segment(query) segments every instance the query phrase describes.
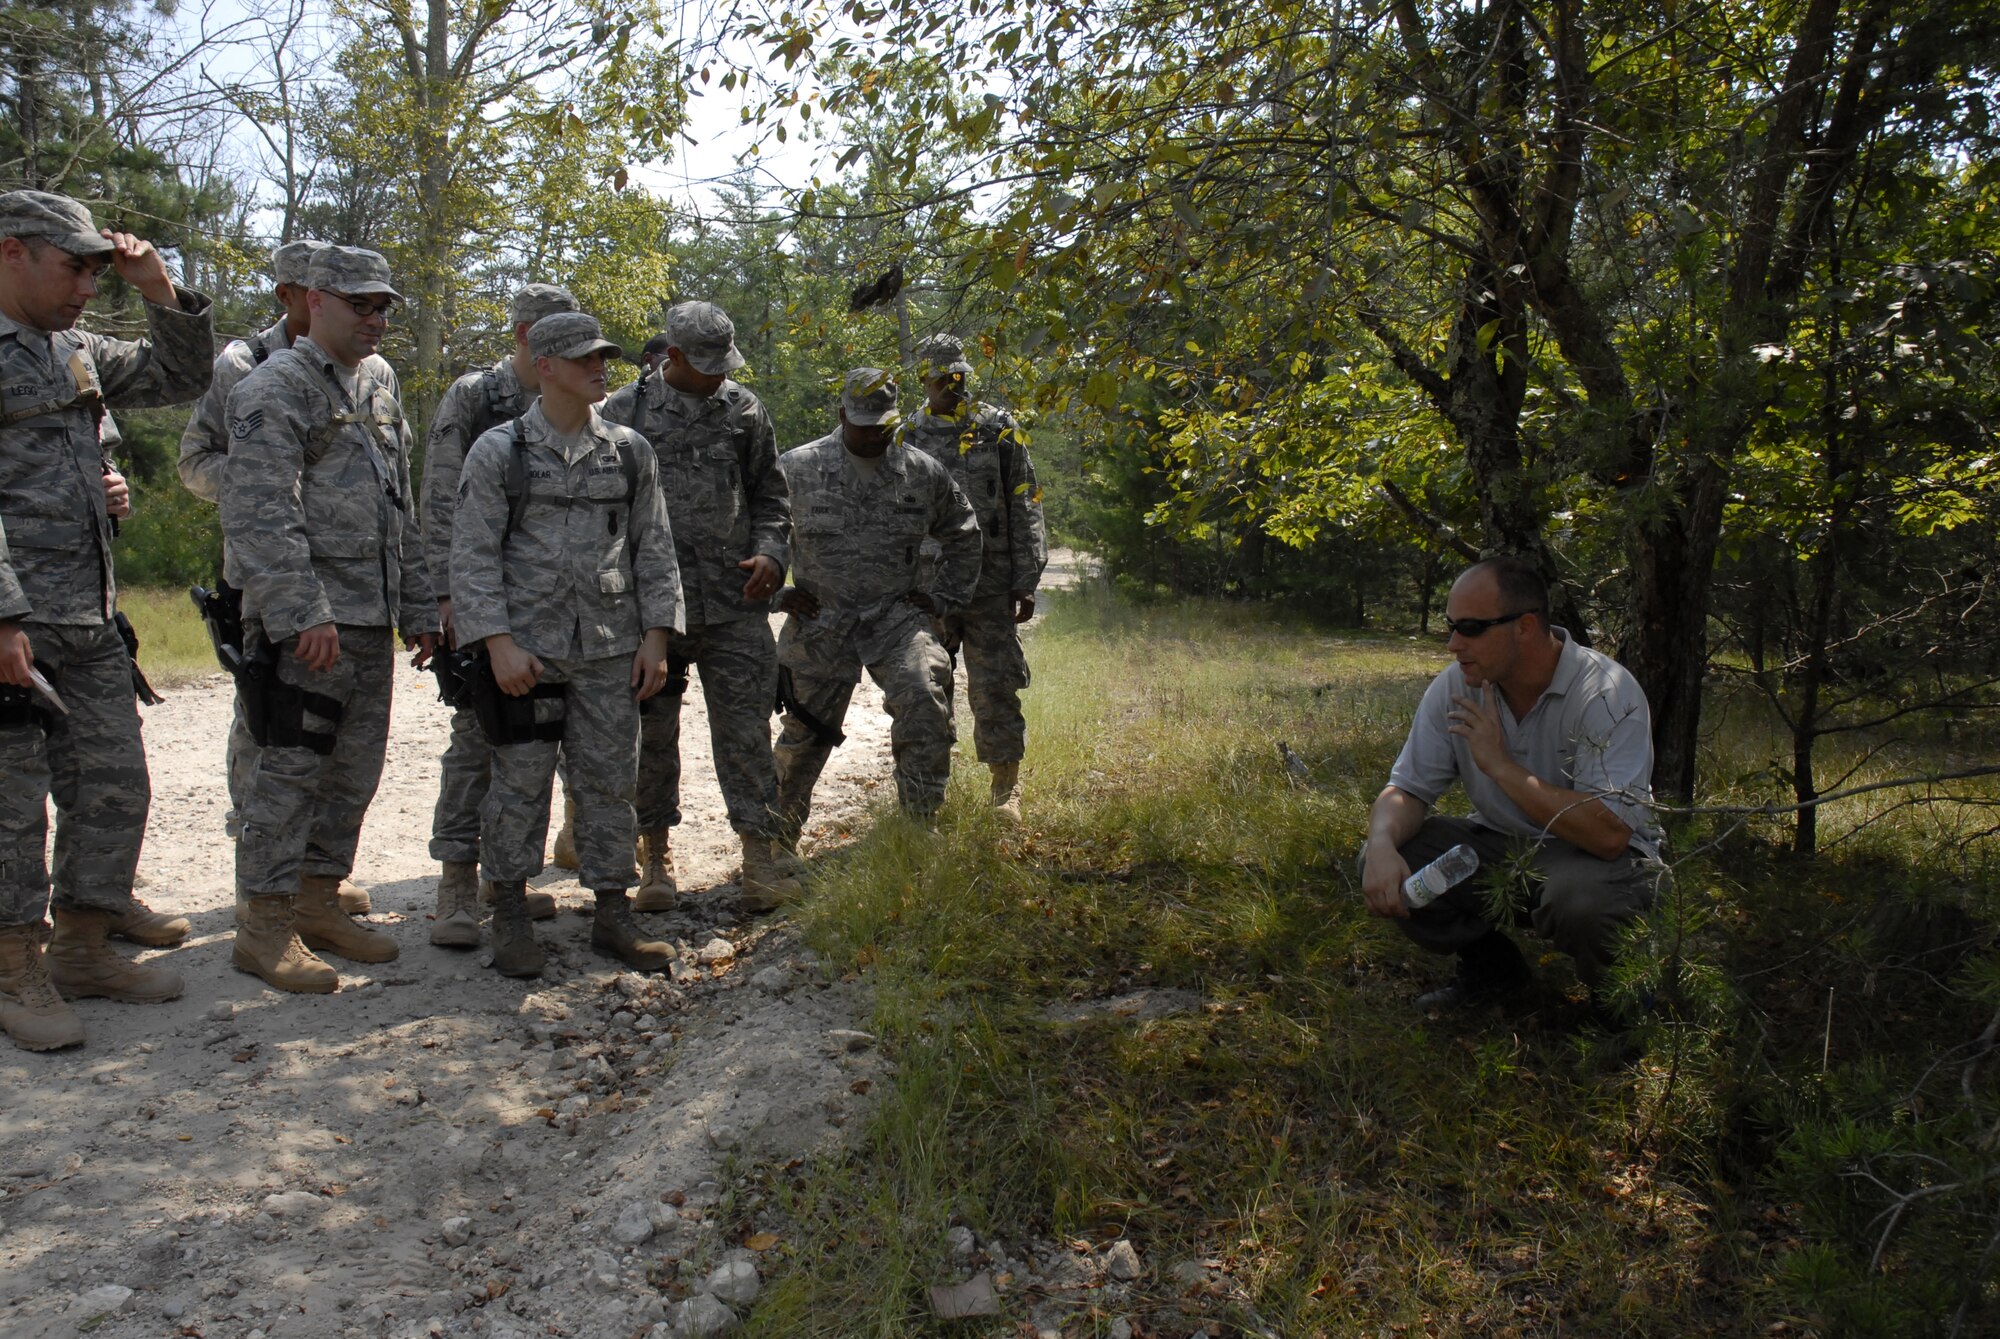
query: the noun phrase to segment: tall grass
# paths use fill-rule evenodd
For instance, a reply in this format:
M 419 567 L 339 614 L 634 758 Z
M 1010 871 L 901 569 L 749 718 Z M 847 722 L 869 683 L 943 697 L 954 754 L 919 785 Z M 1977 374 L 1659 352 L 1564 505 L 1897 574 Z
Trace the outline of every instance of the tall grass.
M 190 602 L 185 588 L 120 586 L 119 607 L 129 617 L 140 640 L 140 665 L 152 682 L 161 687 L 189 682 L 220 670 L 203 625 Z
M 1565 962 L 1544 954 L 1542 995 L 1524 1012 L 1428 1020 L 1411 999 L 1444 968 L 1362 911 L 1352 862 L 1366 819 L 1441 646 L 1288 627 L 1265 611 L 1190 605 L 1140 608 L 1084 592 L 1059 598 L 1036 636 L 1023 829 L 1005 830 L 983 805 L 983 774 L 957 780 L 938 838 L 888 820 L 832 864 L 801 916 L 816 946 L 875 985 L 878 1027 L 897 1070 L 863 1146 L 843 1161 L 772 1176 L 771 1189 L 795 1219 L 794 1261 L 752 1319 L 759 1335 L 903 1335 L 957 1332 L 929 1318 L 922 1289 L 947 1278 L 946 1227 L 1097 1240 L 1130 1234 L 1155 1266 L 1138 1310 L 1144 1332 L 1181 1335 L 1200 1322 L 1285 1335 L 1947 1333 L 1955 1310 L 1990 1323 L 2000 1310 L 1969 1271 L 2000 1220 L 1975 1187 L 1929 1218 L 1919 1195 L 1875 1261 L 1882 1198 L 1852 1174 L 1866 1164 L 1899 1189 L 1905 1153 L 1977 1181 L 1966 1121 L 1910 1135 L 1907 1093 L 1952 1090 L 1989 1011 L 1963 942 L 1925 959 L 1928 929 L 1851 914 L 1891 876 L 1895 893 L 1949 883 L 1967 943 L 1989 945 L 1990 900 L 1961 877 L 1986 859 L 1934 841 L 1941 823 L 1962 836 L 1978 807 L 1888 812 L 1825 860 L 1801 866 L 1779 850 L 1780 819 L 1732 829 L 1711 818 L 1681 821 L 1675 901 L 1634 939 L 1633 970 L 1667 986 L 1671 1009 L 1628 1038 L 1590 1031 Z M 1769 800 L 1772 733 L 1739 702 L 1708 760 L 1727 795 Z M 1147 1021 L 1061 1010 L 1145 988 L 1185 991 L 1193 1007 Z M 1191 1297 L 1164 1272 L 1177 1259 L 1218 1261 L 1229 1286 Z M 1316 790 L 1289 787 L 1275 747 L 1283 739 L 1311 764 Z M 1990 1074 L 1973 1073 L 1969 1111 L 1991 1121 L 2000 1111 Z M 1065 1334 L 1100 1334 L 1109 1314 L 1078 1311 Z M 1936 760 L 1935 745 L 1911 745 L 1887 764 Z

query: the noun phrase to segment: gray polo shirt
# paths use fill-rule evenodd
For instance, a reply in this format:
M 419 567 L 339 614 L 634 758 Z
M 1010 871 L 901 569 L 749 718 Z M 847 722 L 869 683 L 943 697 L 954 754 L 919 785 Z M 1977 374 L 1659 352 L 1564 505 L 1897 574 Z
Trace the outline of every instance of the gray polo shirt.
M 1517 720 L 1502 696 L 1498 712 L 1512 758 L 1542 781 L 1597 797 L 1634 832 L 1632 844 L 1649 856 L 1657 855 L 1658 830 L 1649 807 L 1652 760 L 1649 704 L 1633 676 L 1609 656 L 1574 644 L 1564 628 L 1555 627 L 1561 650 L 1551 683 L 1524 717 Z M 1431 806 L 1457 779 L 1475 808 L 1471 820 L 1496 830 L 1538 839 L 1546 836 L 1473 761 L 1468 741 L 1447 731 L 1453 696 L 1476 697 L 1455 662 L 1433 681 L 1419 705 L 1408 739 L 1390 774 L 1389 784 Z

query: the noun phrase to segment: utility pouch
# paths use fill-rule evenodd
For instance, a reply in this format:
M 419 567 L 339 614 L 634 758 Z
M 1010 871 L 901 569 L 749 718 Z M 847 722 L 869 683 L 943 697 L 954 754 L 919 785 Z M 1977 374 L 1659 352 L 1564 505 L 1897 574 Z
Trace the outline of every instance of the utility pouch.
M 493 674 L 489 657 L 481 650 L 466 672 L 473 711 L 488 742 L 497 748 L 535 742 L 556 742 L 563 738 L 565 721 L 560 714 L 553 720 L 537 721 L 536 701 L 566 698 L 566 684 L 537 683 L 527 694 L 518 697 L 503 692 Z
M 663 698 L 684 698 L 690 684 L 690 669 L 692 661 L 669 653 L 666 663 L 666 677 L 660 692 L 653 697 L 643 700 L 638 704 L 641 715 L 647 714 L 655 702 Z
M 344 715 L 344 705 L 336 699 L 283 681 L 278 675 L 278 650 L 267 643 L 248 655 L 236 677 L 248 727 L 259 748 L 303 747 L 323 757 L 332 753 L 339 724 Z M 329 723 L 325 730 L 306 730 L 305 719 L 308 713 Z
M 826 723 L 805 708 L 797 699 L 791 669 L 781 666 L 779 670 L 776 711 L 781 714 L 788 714 L 811 731 L 816 745 L 830 749 L 842 745 L 846 738 L 843 731 Z
M 130 674 L 135 695 L 139 702 L 147 706 L 160 704 L 164 700 L 152 687 L 141 669 L 138 658 L 139 642 L 136 632 L 128 617 L 121 611 L 114 614 L 114 622 L 119 635 L 125 646 L 130 662 Z

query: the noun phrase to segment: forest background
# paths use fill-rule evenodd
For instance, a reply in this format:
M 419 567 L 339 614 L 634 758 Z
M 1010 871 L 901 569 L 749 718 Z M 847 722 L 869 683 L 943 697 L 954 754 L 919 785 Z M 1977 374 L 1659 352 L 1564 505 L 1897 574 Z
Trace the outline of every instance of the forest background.
M 835 378 L 855 363 L 907 366 L 913 341 L 939 329 L 975 339 L 982 387 L 1027 424 L 1057 537 L 1098 554 L 1131 600 L 1196 597 L 1261 604 L 1293 623 L 1427 633 L 1454 568 L 1485 551 L 1525 552 L 1557 577 L 1560 622 L 1631 666 L 1653 702 L 1660 796 L 1759 812 L 1684 816 L 1688 850 L 1756 837 L 1758 851 L 1879 857 L 1845 949 L 1868 988 L 1905 973 L 1937 1028 L 1899 1065 L 1886 1038 L 1862 1081 L 1812 1098 L 1732 1087 L 1729 1156 L 1799 1172 L 1843 1225 L 1823 1283 L 1856 1296 L 1931 1297 L 1940 1326 L 1988 1313 L 2000 1228 L 2000 966 L 1993 957 L 1988 714 L 2000 701 L 2000 620 L 1994 619 L 1997 203 L 1994 72 L 2000 15 L 1974 0 L 1281 2 L 1247 8 L 1060 0 L 857 0 L 826 6 L 265 0 L 204 10 L 85 0 L 0 3 L 0 183 L 63 191 L 172 251 L 186 282 L 216 297 L 219 334 L 244 335 L 272 319 L 264 256 L 297 236 L 382 249 L 409 297 L 388 343 L 418 431 L 450 378 L 502 355 L 507 294 L 531 279 L 564 283 L 634 349 L 675 299 L 721 302 L 787 447 L 827 431 Z M 172 464 L 184 410 L 120 416 L 139 505 L 118 561 L 133 584 L 207 580 L 218 552 L 213 512 L 178 489 Z M 784 185 L 687 140 L 692 99 L 729 107 L 768 150 L 811 142 L 814 167 Z M 1821 798 L 1847 785 L 1914 776 L 1890 804 L 1829 838 Z M 116 284 L 90 320 L 129 333 L 141 318 Z M 1930 826 L 1874 851 L 1867 829 L 1886 813 Z M 696 196 L 659 190 L 665 166 L 717 182 Z M 1737 728 L 1770 741 L 1752 761 L 1716 742 Z

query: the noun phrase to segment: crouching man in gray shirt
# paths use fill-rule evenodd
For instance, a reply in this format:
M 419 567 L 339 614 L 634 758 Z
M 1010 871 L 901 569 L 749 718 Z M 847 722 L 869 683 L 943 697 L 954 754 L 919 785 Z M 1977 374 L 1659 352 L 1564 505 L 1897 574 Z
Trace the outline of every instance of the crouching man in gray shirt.
M 1416 943 L 1433 952 L 1458 954 L 1456 977 L 1417 1000 L 1424 1012 L 1480 1003 L 1526 986 L 1530 972 L 1521 952 L 1494 918 L 1493 872 L 1501 866 L 1524 869 L 1525 912 L 1534 929 L 1571 957 L 1595 1001 L 1611 964 L 1620 928 L 1652 906 L 1664 876 L 1649 810 L 1652 757 L 1649 704 L 1631 674 L 1607 656 L 1580 646 L 1547 619 L 1547 585 L 1527 562 L 1505 556 L 1473 565 L 1457 579 L 1447 600 L 1448 648 L 1455 660 L 1428 688 L 1388 783 L 1372 807 L 1361 859 L 1362 888 L 1371 913 L 1393 919 Z M 1408 875 L 1462 842 L 1478 852 L 1482 871 L 1419 909 L 1410 909 L 1401 887 Z M 1455 780 L 1462 784 L 1475 810 L 1466 820 L 1432 815 L 1430 809 Z

